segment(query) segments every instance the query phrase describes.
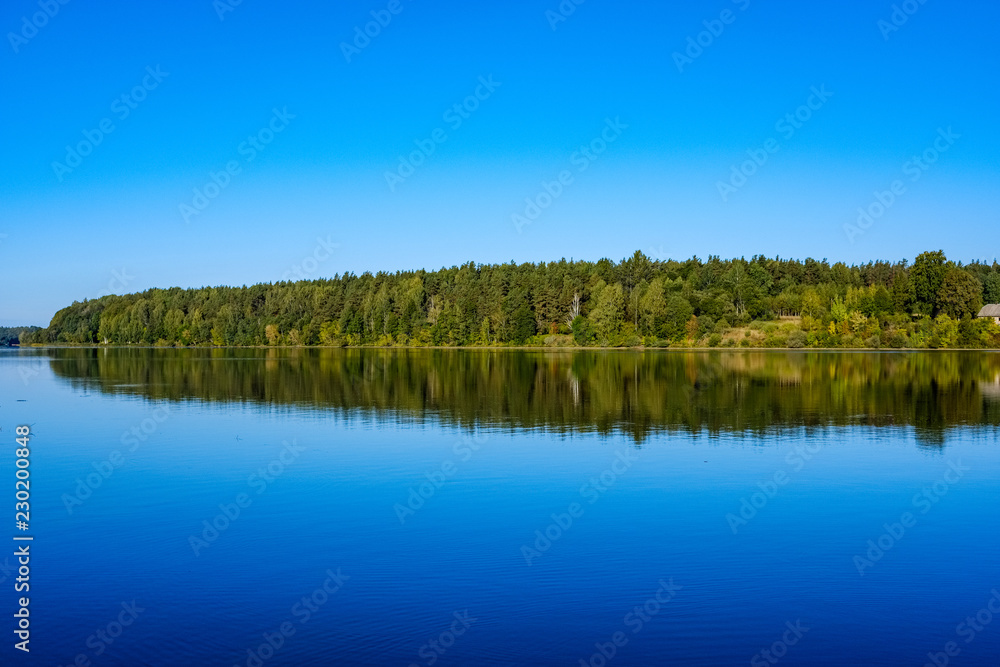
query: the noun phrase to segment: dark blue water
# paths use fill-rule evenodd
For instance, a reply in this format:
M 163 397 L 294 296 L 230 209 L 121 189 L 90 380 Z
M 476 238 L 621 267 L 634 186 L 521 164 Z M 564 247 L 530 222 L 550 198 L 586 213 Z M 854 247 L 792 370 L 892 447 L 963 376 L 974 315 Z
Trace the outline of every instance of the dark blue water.
M 660 432 L 640 440 L 618 433 L 562 433 L 487 423 L 458 426 L 441 420 L 253 400 L 156 399 L 153 388 L 112 392 L 72 381 L 54 371 L 58 359 L 0 353 L 0 507 L 8 530 L 0 530 L 0 567 L 14 561 L 14 428 L 32 423 L 31 656 L 13 650 L 14 572 L 0 569 L 2 664 L 86 665 L 668 665 L 925 665 L 1000 665 L 1000 458 L 995 425 L 955 424 L 931 447 L 908 426 L 825 426 L 774 433 Z

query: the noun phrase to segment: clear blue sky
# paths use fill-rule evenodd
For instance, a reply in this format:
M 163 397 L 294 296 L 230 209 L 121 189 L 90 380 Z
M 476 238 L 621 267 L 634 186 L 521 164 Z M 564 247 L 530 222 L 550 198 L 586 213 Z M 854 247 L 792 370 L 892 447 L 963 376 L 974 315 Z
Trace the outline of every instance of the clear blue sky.
M 223 13 L 223 2 L 127 3 L 69 1 L 48 18 L 36 0 L 10 0 L 0 11 L 0 117 L 4 133 L 0 180 L 0 256 L 4 269 L 0 324 L 47 324 L 54 311 L 76 300 L 152 287 L 246 284 L 279 280 L 308 258 L 327 256 L 316 238 L 340 244 L 324 261 L 306 260 L 305 275 L 439 267 L 456 263 L 621 258 L 640 248 L 653 257 L 780 255 L 850 261 L 911 258 L 923 250 L 942 248 L 955 260 L 994 259 L 998 252 L 998 77 L 997 2 L 912 2 L 892 25 L 893 2 L 804 3 L 716 0 L 679 3 L 587 0 L 557 23 L 558 0 L 485 1 L 243 2 Z M 239 170 L 202 212 L 184 217 L 180 208 L 232 161 Z M 853 238 L 844 230 L 897 179 L 904 188 L 884 213 Z M 571 180 L 531 224 L 518 226 L 511 220 L 565 171 Z M 102 124 L 115 126 L 70 172 L 66 150 Z M 401 182 L 386 183 L 403 156 L 429 140 L 436 149 Z M 719 192 L 749 151 L 768 158 L 736 191 Z M 375 12 L 388 25 L 368 27 L 376 36 L 344 53 Z M 576 152 L 593 141 L 600 149 L 602 132 L 614 140 L 592 160 Z M 935 147 L 937 160 L 920 168 L 907 161 Z M 274 108 L 294 115 L 269 132 Z M 479 92 L 462 117 L 450 109 Z M 261 151 L 241 143 L 263 130 Z M 796 110 L 808 120 L 775 125 Z M 607 131 L 606 118 L 628 126 Z M 813 98 L 812 87 L 833 95 Z

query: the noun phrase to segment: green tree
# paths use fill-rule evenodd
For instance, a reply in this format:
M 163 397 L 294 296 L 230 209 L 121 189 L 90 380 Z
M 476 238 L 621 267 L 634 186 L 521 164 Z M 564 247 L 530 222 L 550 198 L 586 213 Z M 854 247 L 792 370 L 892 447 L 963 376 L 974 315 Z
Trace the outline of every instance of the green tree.
M 624 314 L 624 294 L 620 282 L 613 285 L 606 286 L 601 290 L 597 305 L 591 313 L 590 319 L 594 326 L 596 331 L 601 338 L 607 341 L 611 340 L 619 333 Z
M 910 275 L 913 285 L 917 312 L 932 315 L 938 311 L 937 297 L 947 271 L 945 252 L 940 251 L 925 252 L 918 255 L 911 270 Z
M 808 316 L 814 318 L 818 318 L 822 317 L 826 310 L 819 294 L 814 287 L 807 287 L 803 292 L 801 300 L 801 315 Z
M 748 263 L 741 259 L 734 261 L 731 267 L 724 277 L 723 283 L 730 293 L 732 302 L 738 316 L 748 314 L 752 316 L 760 314 L 764 311 L 763 299 L 767 294 L 773 284 L 773 278 L 758 262 Z
M 916 301 L 916 292 L 912 281 L 907 271 L 900 271 L 894 276 L 892 284 L 892 293 L 893 305 L 895 312 L 904 313 L 911 313 Z
M 731 267 L 725 274 L 723 278 L 723 283 L 729 294 L 733 305 L 738 316 L 742 316 L 747 310 L 747 302 L 753 298 L 753 287 L 750 282 L 743 260 L 734 261 Z
M 527 304 L 523 302 L 514 312 L 511 317 L 513 330 L 512 341 L 516 344 L 523 344 L 536 333 L 536 324 L 534 315 Z
M 842 323 L 848 320 L 850 312 L 847 306 L 840 297 L 836 297 L 831 304 L 831 315 L 836 323 Z
M 646 335 L 654 335 L 666 314 L 666 301 L 664 296 L 663 281 L 659 278 L 655 278 L 650 284 L 641 299 L 639 308 L 641 316 L 640 325 L 640 331 Z
M 979 280 L 970 274 L 958 268 L 952 267 L 947 270 L 936 298 L 939 310 L 956 319 L 960 319 L 967 315 L 974 316 L 982 307 L 982 301 L 983 287 Z
M 619 273 L 621 277 L 621 281 L 626 292 L 631 295 L 634 289 L 640 285 L 643 281 L 648 281 L 652 278 L 653 270 L 652 264 L 648 257 L 641 251 L 636 250 L 633 256 L 619 265 Z
M 680 340 L 684 338 L 686 334 L 686 326 L 693 314 L 693 308 L 689 302 L 683 296 L 675 294 L 667 301 L 665 322 L 662 331 L 664 336 L 672 340 Z
M 994 271 L 988 275 L 983 284 L 983 298 L 985 303 L 994 304 L 1000 303 L 1000 272 Z
M 930 342 L 931 346 L 937 348 L 942 347 L 946 348 L 955 346 L 958 340 L 959 334 L 959 321 L 951 318 L 948 314 L 943 313 L 934 320 L 934 327 Z
M 593 329 L 589 321 L 585 317 L 577 315 L 574 319 L 571 326 L 574 342 L 578 345 L 582 346 L 589 345 L 594 338 L 594 334 Z

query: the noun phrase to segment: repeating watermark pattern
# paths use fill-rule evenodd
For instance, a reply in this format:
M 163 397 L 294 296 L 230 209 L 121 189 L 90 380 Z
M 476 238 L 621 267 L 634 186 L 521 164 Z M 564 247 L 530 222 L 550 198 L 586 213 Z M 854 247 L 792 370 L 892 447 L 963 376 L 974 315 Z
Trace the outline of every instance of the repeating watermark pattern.
M 527 565 L 531 566 L 535 560 L 545 553 L 573 526 L 575 521 L 585 514 L 585 506 L 578 502 L 573 502 L 568 505 L 565 513 L 551 513 L 553 522 L 544 528 L 534 531 L 535 539 L 532 545 L 525 544 L 521 546 L 521 553 Z M 628 449 L 623 452 L 618 451 L 612 464 L 597 476 L 590 479 L 579 488 L 579 495 L 589 505 L 596 503 L 618 480 L 641 457 L 636 450 Z
M 323 584 L 293 604 L 290 610 L 291 619 L 283 621 L 273 632 L 265 632 L 261 635 L 264 641 L 257 646 L 246 649 L 245 667 L 260 667 L 284 647 L 288 639 L 297 632 L 296 621 L 300 627 L 306 625 L 313 617 L 343 586 L 351 577 L 342 573 L 339 566 L 335 573 L 330 569 L 325 570 L 326 577 Z
M 629 630 L 633 636 L 639 633 L 676 595 L 678 591 L 682 590 L 683 586 L 675 584 L 671 577 L 667 583 L 661 579 L 658 581 L 659 587 L 655 593 L 641 605 L 636 606 L 623 617 L 623 625 Z M 595 652 L 586 659 L 579 659 L 579 667 L 603 667 L 615 657 L 620 649 L 628 644 L 631 638 L 627 632 L 619 630 L 612 634 L 608 641 L 595 643 Z
M 843 228 L 849 242 L 853 244 L 857 236 L 862 235 L 893 206 L 896 201 L 908 191 L 905 182 L 901 179 L 895 179 L 890 184 L 888 189 L 883 191 L 876 190 L 873 194 L 874 200 L 866 206 L 858 208 L 858 215 L 854 224 L 844 223 Z M 930 167 L 938 161 L 941 155 L 947 152 L 961 136 L 949 126 L 946 130 L 938 127 L 938 135 L 929 147 L 903 164 L 901 168 L 902 173 L 911 182 L 917 182 Z
M 18 373 L 24 385 L 27 386 L 32 378 L 40 375 L 41 371 L 44 367 L 44 362 L 39 359 L 30 361 L 23 362 L 18 365 Z
M 752 667 L 764 667 L 775 664 L 788 654 L 789 648 L 796 645 L 811 628 L 803 626 L 800 618 L 794 624 L 790 621 L 785 621 L 786 629 L 779 640 L 775 641 L 767 648 L 760 651 L 751 658 L 750 663 Z
M 526 198 L 524 211 L 512 213 L 511 219 L 519 235 L 524 226 L 532 223 L 562 195 L 566 188 L 576 181 L 572 170 L 567 169 L 559 172 L 552 181 L 541 181 L 541 188 L 535 196 Z M 576 168 L 576 173 L 582 173 L 606 151 L 608 147 L 618 139 L 629 125 L 622 123 L 619 116 L 613 120 L 606 118 L 604 127 L 599 135 L 586 144 L 582 145 L 570 155 L 569 163 Z
M 398 165 L 394 171 L 384 171 L 384 177 L 391 192 L 395 192 L 397 186 L 414 174 L 416 170 L 437 150 L 438 146 L 446 142 L 449 136 L 443 127 L 433 129 L 428 138 L 413 140 L 416 148 L 406 155 L 400 155 Z M 450 107 L 441 115 L 452 131 L 457 131 L 479 108 L 482 102 L 487 101 L 502 83 L 494 80 L 492 73 L 488 77 L 478 76 L 478 84 L 472 94 Z
M 117 616 L 103 627 L 99 628 L 86 639 L 85 646 L 93 652 L 93 658 L 98 658 L 106 653 L 109 649 L 124 633 L 125 629 L 133 625 L 139 617 L 146 609 L 137 605 L 136 599 L 129 602 L 121 602 L 121 610 Z M 66 667 L 88 667 L 93 663 L 90 655 L 86 652 L 78 653 Z
M 876 24 L 883 37 L 884 41 L 888 41 L 891 34 L 897 31 L 908 22 L 909 18 L 915 14 L 927 0 L 905 0 L 901 4 L 892 4 L 892 11 L 888 19 L 879 19 Z
M 727 202 L 730 195 L 734 194 L 747 183 L 749 179 L 767 162 L 770 156 L 778 152 L 782 146 L 778 139 L 772 137 L 764 141 L 761 148 L 749 148 L 746 152 L 749 158 L 738 165 L 732 164 L 728 181 L 717 181 L 716 186 L 723 202 Z M 790 140 L 813 116 L 814 112 L 819 111 L 834 94 L 827 89 L 824 83 L 818 87 L 812 86 L 805 103 L 776 121 L 774 127 L 784 140 Z
M 200 535 L 191 534 L 188 539 L 189 545 L 196 557 L 201 555 L 201 552 L 209 547 L 242 515 L 243 511 L 252 505 L 254 497 L 245 491 L 237 494 L 232 503 L 223 503 L 218 506 L 220 512 L 210 519 L 203 520 Z M 264 493 L 306 449 L 294 440 L 290 443 L 284 440 L 284 447 L 276 458 L 247 477 L 247 485 L 257 497 Z
M 123 267 L 120 273 L 116 270 L 112 269 L 112 277 L 108 282 L 106 288 L 97 294 L 96 298 L 116 294 L 124 290 L 136 277 L 127 273 L 127 268 Z
M 354 56 L 358 55 L 371 44 L 373 39 L 379 36 L 382 32 L 392 21 L 394 16 L 398 15 L 406 8 L 400 0 L 390 0 L 384 9 L 374 10 L 369 13 L 373 18 L 362 26 L 355 26 L 353 37 L 350 43 L 340 42 L 340 49 L 347 63 L 351 63 Z
M 98 630 L 86 640 L 87 647 L 93 649 L 95 656 L 101 656 L 114 641 L 123 634 L 124 629 L 132 625 L 145 608 L 137 606 L 136 601 L 132 599 L 131 603 L 121 602 L 122 611 L 103 628 Z
M 393 509 L 401 525 L 405 524 L 406 519 L 412 516 L 426 504 L 444 485 L 451 478 L 458 472 L 460 463 L 468 462 L 480 449 L 482 444 L 489 440 L 488 436 L 476 434 L 474 437 L 464 436 L 452 448 L 455 459 L 449 458 L 445 460 L 433 470 L 425 474 L 426 481 L 415 487 L 410 487 L 406 503 L 395 503 Z
M 966 645 L 974 641 L 978 635 L 991 623 L 995 615 L 1000 614 L 1000 591 L 994 588 L 990 590 L 991 596 L 984 607 L 968 617 L 956 626 L 955 632 L 959 637 L 963 638 Z M 961 648 L 956 641 L 947 641 L 941 651 L 927 653 L 928 660 L 923 667 L 945 667 L 951 662 L 951 658 L 958 656 L 961 652 Z
M 741 505 L 737 514 L 729 513 L 724 517 L 734 535 L 738 533 L 739 528 L 745 526 L 768 504 L 769 500 L 775 497 L 781 487 L 789 483 L 791 478 L 786 470 L 777 470 L 771 477 L 756 485 L 760 490 L 750 495 L 749 499 L 745 497 L 741 498 Z M 797 445 L 789 451 L 785 458 L 785 462 L 791 468 L 790 472 L 795 473 L 801 471 L 807 462 L 823 449 L 823 444 L 807 444 Z
M 30 18 L 22 15 L 20 30 L 16 33 L 11 31 L 7 35 L 8 40 L 15 54 L 19 53 L 20 49 L 36 36 L 41 29 L 48 25 L 49 21 L 59 13 L 61 6 L 68 4 L 71 0 L 40 0 L 37 4 L 41 10 L 32 14 Z
M 661 243 L 658 248 L 651 246 L 648 247 L 645 252 L 649 257 L 654 258 L 660 261 L 665 261 L 669 259 L 669 252 L 665 250 L 663 245 Z
M 867 550 L 864 555 L 854 555 L 853 563 L 860 576 L 864 576 L 866 570 L 871 568 L 905 536 L 906 530 L 917 525 L 917 517 L 913 512 L 907 511 L 901 514 L 898 522 L 883 524 L 884 532 L 878 537 L 867 541 Z M 947 470 L 943 473 L 942 478 L 929 487 L 925 487 L 918 493 L 914 495 L 911 502 L 914 508 L 918 509 L 920 514 L 924 515 L 945 496 L 953 485 L 962 479 L 971 468 L 964 465 L 959 460 L 949 462 Z
M 216 12 L 220 22 L 225 20 L 227 14 L 233 12 L 238 6 L 242 4 L 243 0 L 213 0 L 212 6 Z
M 702 24 L 705 29 L 699 32 L 694 36 L 687 36 L 686 46 L 682 52 L 675 51 L 672 55 L 673 61 L 679 72 L 683 73 L 685 67 L 691 64 L 703 54 L 725 31 L 726 26 L 734 23 L 738 15 L 733 10 L 726 8 L 721 11 L 718 18 L 704 20 Z M 750 0 L 731 0 L 738 6 L 740 11 L 745 11 L 750 5 Z
M 124 451 L 117 449 L 112 451 L 106 459 L 92 462 L 91 467 L 95 470 L 82 478 L 76 478 L 76 486 L 73 493 L 63 493 L 61 498 L 68 515 L 72 515 L 75 508 L 82 506 L 114 473 L 118 469 L 125 465 L 129 455 L 135 453 L 143 443 L 149 439 L 170 416 L 168 406 L 163 405 L 154 409 L 151 415 L 121 434 L 120 441 Z
M 460 611 L 455 611 L 452 615 L 454 620 L 450 624 L 449 628 L 443 631 L 436 637 L 423 644 L 417 653 L 427 666 L 434 665 L 456 642 L 459 637 L 463 636 L 478 619 L 469 615 L 468 609 Z M 409 667 L 420 667 L 420 663 L 410 663 Z
M 71 173 L 83 163 L 83 159 L 92 154 L 97 146 L 101 145 L 106 138 L 117 129 L 112 117 L 105 117 L 99 121 L 96 128 L 80 130 L 84 138 L 73 145 L 65 145 L 66 153 L 63 162 L 53 161 L 51 165 L 54 173 L 59 182 L 63 182 L 65 176 Z M 155 69 L 150 65 L 145 68 L 146 74 L 141 81 L 129 91 L 116 98 L 110 105 L 110 110 L 120 122 L 126 120 L 141 102 L 146 100 L 149 94 L 158 87 L 170 73 L 161 70 L 161 66 L 157 65 Z
M 280 111 L 276 108 L 272 108 L 272 116 L 268 122 L 254 134 L 250 135 L 236 147 L 241 159 L 229 160 L 221 171 L 209 171 L 209 180 L 200 188 L 194 188 L 191 203 L 181 202 L 179 206 L 179 212 L 185 223 L 190 223 L 191 217 L 202 213 L 230 184 L 233 177 L 242 172 L 244 164 L 249 165 L 276 137 L 288 127 L 290 120 L 297 116 L 288 112 L 287 107 L 283 107 Z
M 578 7 L 586 2 L 586 0 L 562 0 L 554 11 L 550 9 L 545 11 L 544 16 L 553 31 L 556 31 L 560 23 L 565 22 L 569 17 L 573 15 Z
M 334 250 L 339 248 L 340 244 L 331 241 L 331 236 L 327 235 L 326 240 L 321 237 L 317 237 L 317 244 L 310 255 L 303 258 L 300 262 L 293 264 L 289 271 L 286 271 L 282 276 L 282 281 L 290 281 L 293 277 L 298 280 L 306 280 L 317 272 L 319 266 L 330 258 Z

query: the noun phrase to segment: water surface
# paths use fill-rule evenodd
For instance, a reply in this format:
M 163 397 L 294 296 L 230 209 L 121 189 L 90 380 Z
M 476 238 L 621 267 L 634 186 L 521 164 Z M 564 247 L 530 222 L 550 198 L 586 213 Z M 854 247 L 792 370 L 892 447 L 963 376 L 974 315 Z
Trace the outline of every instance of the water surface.
M 231 350 L 57 349 L 0 352 L 0 436 L 12 440 L 15 425 L 33 423 L 32 659 L 40 664 L 70 665 L 80 654 L 96 665 L 388 665 L 771 664 L 760 651 L 787 665 L 921 665 L 955 641 L 954 665 L 1000 665 L 1000 626 L 980 613 L 1000 585 L 997 427 L 1000 422 L 1000 355 L 990 353 L 582 352 L 428 350 Z M 113 639 L 123 607 L 134 603 L 135 619 Z M 6 607 L 15 604 L 9 571 L 0 570 Z M 13 454 L 0 459 L 0 476 L 13 482 Z

